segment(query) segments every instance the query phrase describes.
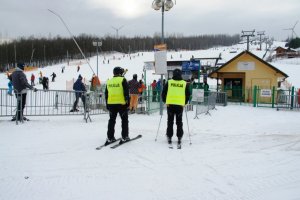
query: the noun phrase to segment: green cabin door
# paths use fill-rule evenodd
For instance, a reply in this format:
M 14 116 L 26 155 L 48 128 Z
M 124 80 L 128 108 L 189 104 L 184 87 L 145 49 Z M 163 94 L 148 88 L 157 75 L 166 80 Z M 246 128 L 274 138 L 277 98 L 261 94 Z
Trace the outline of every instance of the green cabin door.
M 243 79 L 241 78 L 225 78 L 224 81 L 224 91 L 226 91 L 228 96 L 229 100 L 236 101 L 243 101 L 243 89 L 242 91 L 243 85 Z

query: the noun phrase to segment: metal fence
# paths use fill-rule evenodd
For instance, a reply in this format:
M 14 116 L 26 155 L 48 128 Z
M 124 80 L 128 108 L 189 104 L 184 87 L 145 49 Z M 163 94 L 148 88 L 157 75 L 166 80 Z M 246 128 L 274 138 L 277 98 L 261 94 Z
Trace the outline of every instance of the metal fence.
M 160 109 L 160 95 L 159 91 L 147 90 L 146 90 L 142 93 L 144 94 L 139 95 L 139 97 L 137 109 L 137 113 L 140 114 L 150 114 L 156 112 Z
M 104 114 L 107 113 L 104 94 L 103 90 L 97 91 L 90 91 L 83 94 L 86 100 L 86 109 L 84 109 L 83 101 L 79 99 L 77 107 L 80 112 L 69 112 L 73 109 L 73 105 L 75 101 L 75 91 L 55 90 L 38 90 L 36 93 L 31 90 L 27 90 L 27 94 L 25 99 L 26 103 L 23 113 L 24 116 L 48 116 L 71 115 L 84 115 L 86 120 L 90 119 L 90 115 Z M 143 94 L 139 96 L 137 111 L 138 114 L 150 114 L 156 112 L 160 109 L 160 95 L 159 91 L 146 90 Z M 17 98 L 18 94 L 8 95 L 8 89 L 0 89 L 0 117 L 16 116 L 17 110 L 17 106 L 18 102 Z M 19 101 L 22 106 L 23 100 L 21 97 Z
M 285 94 L 281 93 L 281 94 L 277 96 L 277 106 L 276 104 L 277 111 L 281 109 L 290 110 L 295 110 L 299 111 L 300 109 L 300 95 L 298 94 Z
M 291 88 L 287 90 L 279 89 L 275 89 L 275 86 L 270 89 L 262 89 L 255 86 L 254 89 L 253 107 L 263 107 L 276 108 L 277 110 L 282 109 L 298 110 L 300 101 L 299 97 L 300 93 L 300 90 L 294 87 L 291 87 Z
M 89 92 L 83 93 L 85 100 L 86 104 L 84 105 L 80 97 L 77 106 L 78 112 L 70 112 L 73 108 L 74 103 L 76 98 L 74 91 L 52 90 L 40 90 L 36 92 L 29 90 L 27 91 L 26 98 L 22 98 L 22 94 L 18 94 L 14 93 L 12 96 L 7 93 L 8 89 L 0 89 L 0 117 L 15 116 L 17 119 L 17 110 L 22 110 L 23 112 L 23 116 L 48 116 L 71 115 L 83 115 L 86 122 L 88 119 L 91 121 L 90 115 L 94 115 L 107 113 L 105 103 L 104 95 L 100 92 Z M 26 103 L 23 111 L 22 104 Z M 18 109 L 18 103 L 20 104 Z
M 204 98 L 198 99 L 192 101 L 192 105 L 196 106 L 195 117 L 196 118 L 198 118 L 198 115 L 205 113 L 210 115 L 210 110 L 216 109 L 216 104 L 226 106 L 227 104 L 227 93 L 223 92 L 216 92 L 208 91 L 204 93 Z
M 23 121 L 23 116 L 63 116 L 82 115 L 85 121 L 91 121 L 91 115 L 96 115 L 109 113 L 106 109 L 105 98 L 102 91 L 90 91 L 83 94 L 86 103 L 84 105 L 81 98 L 79 98 L 77 106 L 78 112 L 70 112 L 73 108 L 74 103 L 76 99 L 75 95 L 75 91 L 53 90 L 39 90 L 35 92 L 31 90 L 27 90 L 26 98 L 22 98 L 22 94 L 17 94 L 9 95 L 7 89 L 0 89 L 0 117 L 14 117 Z M 209 110 L 215 109 L 216 104 L 227 106 L 227 94 L 224 92 L 206 92 L 205 97 L 203 102 L 193 102 L 186 107 L 189 111 L 195 110 L 192 108 L 196 105 L 196 117 L 202 113 L 209 113 Z M 159 91 L 146 90 L 143 94 L 139 96 L 138 106 L 136 112 L 139 114 L 150 114 L 159 111 L 160 107 L 160 95 Z M 23 104 L 25 100 L 26 103 L 23 110 Z M 17 119 L 15 123 L 18 123 Z M 17 116 L 18 114 L 22 116 Z

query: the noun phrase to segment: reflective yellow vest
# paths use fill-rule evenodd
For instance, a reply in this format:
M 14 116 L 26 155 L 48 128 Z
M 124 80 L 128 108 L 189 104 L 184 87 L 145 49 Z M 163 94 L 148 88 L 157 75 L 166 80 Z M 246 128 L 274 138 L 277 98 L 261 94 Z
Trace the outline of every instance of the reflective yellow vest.
M 185 96 L 186 82 L 183 80 L 174 80 L 172 79 L 168 81 L 168 90 L 166 100 L 166 104 L 179 105 L 185 106 Z
M 126 103 L 125 100 L 123 88 L 122 84 L 124 77 L 113 77 L 113 78 L 107 81 L 108 99 L 108 104 L 122 104 L 124 105 Z

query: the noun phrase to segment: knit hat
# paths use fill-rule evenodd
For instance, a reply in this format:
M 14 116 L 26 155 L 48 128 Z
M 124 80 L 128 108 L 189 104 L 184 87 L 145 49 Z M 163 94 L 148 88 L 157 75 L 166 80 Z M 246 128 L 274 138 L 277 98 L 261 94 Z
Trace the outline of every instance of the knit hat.
M 25 64 L 23 63 L 18 63 L 17 66 L 19 68 L 22 70 L 24 70 Z

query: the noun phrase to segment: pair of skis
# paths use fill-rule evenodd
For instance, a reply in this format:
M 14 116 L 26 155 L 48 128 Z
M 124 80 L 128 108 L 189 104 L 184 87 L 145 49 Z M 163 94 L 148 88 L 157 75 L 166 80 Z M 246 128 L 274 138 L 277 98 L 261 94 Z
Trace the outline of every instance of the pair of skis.
M 113 144 L 115 144 L 110 147 L 110 148 L 114 149 L 126 143 L 139 139 L 143 136 L 141 135 L 137 135 L 139 136 L 134 137 L 127 141 L 122 141 L 121 138 L 119 138 L 112 142 L 107 142 L 107 141 L 102 145 L 96 148 L 96 150 L 101 150 L 102 148 L 110 145 Z M 173 149 L 173 146 L 172 142 L 170 143 L 168 143 L 170 149 Z M 177 143 L 177 149 L 181 149 L 181 143 Z
M 134 137 L 129 140 L 125 141 L 121 140 L 121 138 L 116 139 L 116 141 L 110 142 L 106 142 L 102 145 L 96 148 L 96 150 L 100 150 L 104 147 L 108 146 L 112 144 L 114 144 L 113 146 L 109 147 L 113 149 L 114 149 L 124 144 L 138 139 L 142 137 L 142 135 L 137 135 L 139 136 Z M 117 143 L 115 144 L 113 143 Z

